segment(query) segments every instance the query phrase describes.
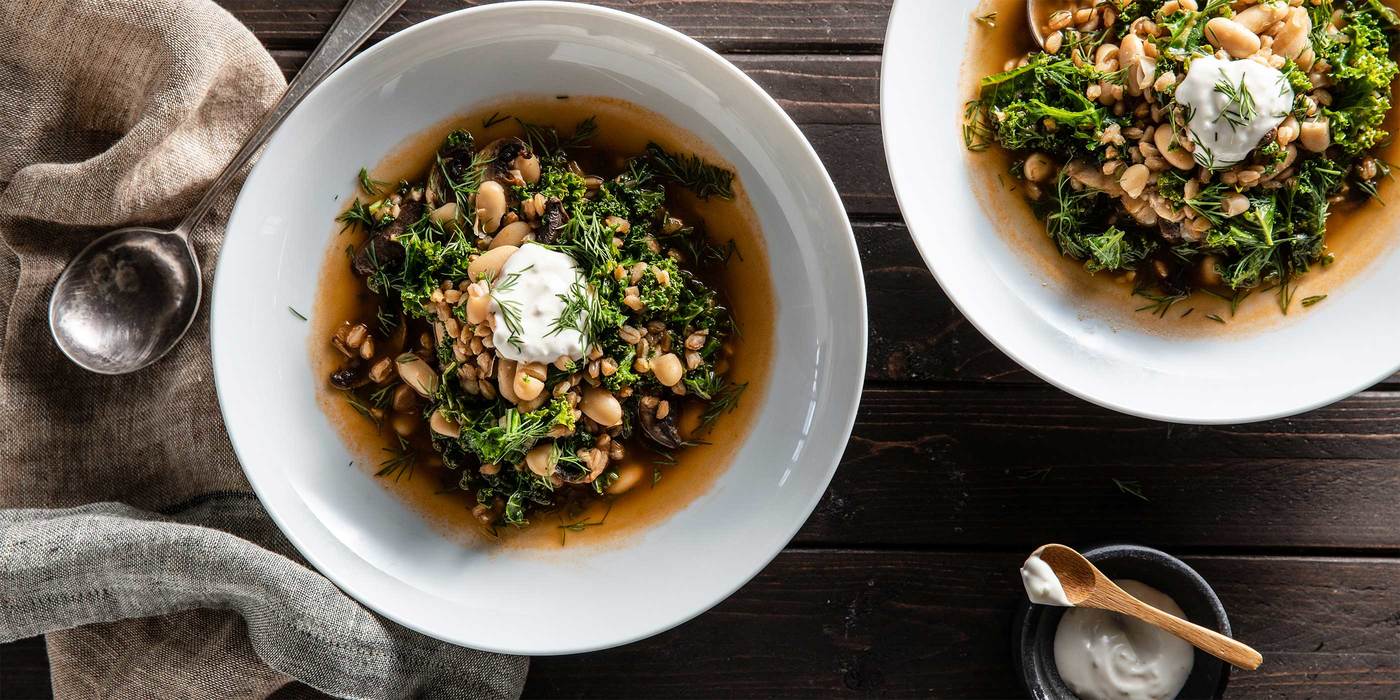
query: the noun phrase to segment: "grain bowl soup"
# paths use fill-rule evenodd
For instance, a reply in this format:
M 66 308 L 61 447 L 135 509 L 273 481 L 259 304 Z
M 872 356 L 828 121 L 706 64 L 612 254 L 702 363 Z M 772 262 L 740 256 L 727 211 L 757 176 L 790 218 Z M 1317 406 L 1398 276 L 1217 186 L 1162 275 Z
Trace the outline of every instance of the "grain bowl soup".
M 1055 249 L 1090 273 L 1122 283 L 1139 299 L 1138 310 L 1164 316 L 1192 294 L 1219 298 L 1221 312 L 1197 315 L 1223 324 L 1246 297 L 1269 292 L 1283 311 L 1318 304 L 1325 294 L 1299 294 L 1300 282 L 1338 259 L 1328 234 L 1377 201 L 1392 170 L 1383 153 L 1389 149 L 1392 84 L 1400 70 L 1391 52 L 1400 17 L 1379 0 L 1047 0 L 1037 28 L 1014 19 L 1023 3 L 992 3 L 975 18 L 980 26 L 972 41 L 1008 48 L 999 72 L 982 75 L 964 115 L 963 134 L 968 149 L 1005 154 L 1008 181 L 1027 199 Z
M 658 116 L 615 99 L 550 97 L 517 100 L 453 120 L 414 138 L 378 167 L 344 175 L 358 190 L 337 221 L 340 229 L 325 265 L 314 323 L 313 358 L 325 378 L 321 404 L 375 475 L 448 527 L 468 526 L 491 537 L 558 544 L 656 519 L 681 507 L 720 473 L 744 436 L 769 357 L 774 309 L 763 248 L 735 173 Z

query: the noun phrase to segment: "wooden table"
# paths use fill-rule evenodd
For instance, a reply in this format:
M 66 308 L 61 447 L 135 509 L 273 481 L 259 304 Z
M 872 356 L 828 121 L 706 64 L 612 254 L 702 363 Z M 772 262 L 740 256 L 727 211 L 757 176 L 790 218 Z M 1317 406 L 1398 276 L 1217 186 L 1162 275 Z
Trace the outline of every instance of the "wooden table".
M 1048 541 L 1086 545 L 1110 540 L 1149 544 L 1181 555 L 1216 587 L 1240 636 L 1263 652 L 1267 663 L 1259 672 L 1234 674 L 1229 697 L 1400 698 L 1400 377 L 1322 410 L 1291 419 L 1238 427 L 1181 427 L 1124 417 L 1079 401 L 1037 380 L 995 349 L 956 311 L 927 271 L 901 221 L 883 159 L 878 116 L 880 50 L 891 0 L 611 0 L 601 2 L 669 24 L 723 53 L 773 94 L 796 120 L 825 161 L 843 196 L 860 246 L 870 302 L 870 356 L 863 405 L 840 470 L 822 503 L 790 547 L 756 579 L 713 610 L 671 632 L 631 646 L 591 655 L 535 659 L 525 692 L 529 696 L 841 696 L 1017 697 L 1021 692 L 1010 666 L 1012 612 L 1021 595 L 1016 566 L 1032 547 Z M 260 36 L 290 76 L 335 16 L 341 0 L 219 0 Z M 41 640 L 0 647 L 0 696 L 14 700 L 48 692 Z M 462 5 L 460 0 L 411 0 L 379 37 Z

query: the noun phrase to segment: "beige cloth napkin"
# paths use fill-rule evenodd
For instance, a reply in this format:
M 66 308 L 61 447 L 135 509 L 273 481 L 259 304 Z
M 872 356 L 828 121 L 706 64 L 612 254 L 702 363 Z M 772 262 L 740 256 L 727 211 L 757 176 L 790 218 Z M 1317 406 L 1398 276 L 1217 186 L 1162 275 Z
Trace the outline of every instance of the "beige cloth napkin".
M 254 499 L 229 445 L 215 400 L 208 345 L 208 298 L 185 341 L 157 365 L 126 377 L 103 377 L 78 370 L 59 353 L 48 332 L 45 309 L 53 283 L 68 258 L 102 230 L 139 223 L 173 222 L 188 208 L 285 86 L 277 66 L 249 31 L 209 0 L 5 0 L 0 3 L 0 323 L 0 633 L 0 642 L 47 632 L 55 693 L 60 697 L 204 698 L 300 695 L 295 679 L 333 695 L 357 697 L 508 697 L 520 694 L 527 660 L 464 650 L 430 640 L 369 613 L 301 562 Z M 193 234 L 208 290 L 233 192 Z

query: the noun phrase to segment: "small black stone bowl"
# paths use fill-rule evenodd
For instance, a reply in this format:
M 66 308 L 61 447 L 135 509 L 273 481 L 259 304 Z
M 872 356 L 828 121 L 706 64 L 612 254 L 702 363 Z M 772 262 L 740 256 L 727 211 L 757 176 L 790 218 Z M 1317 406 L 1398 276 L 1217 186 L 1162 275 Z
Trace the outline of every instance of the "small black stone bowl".
M 1177 558 L 1155 549 L 1136 545 L 1104 545 L 1082 553 L 1112 580 L 1136 580 L 1158 589 L 1176 601 L 1190 621 L 1230 637 L 1231 629 L 1227 614 L 1215 592 L 1199 574 Z M 1054 636 L 1066 608 L 1036 605 L 1023 598 L 1013 622 L 1013 659 L 1030 697 L 1036 700 L 1073 700 L 1077 697 L 1062 681 L 1054 661 Z M 1223 697 L 1229 674 L 1229 665 L 1197 649 L 1190 677 L 1177 697 L 1181 700 L 1210 700 Z

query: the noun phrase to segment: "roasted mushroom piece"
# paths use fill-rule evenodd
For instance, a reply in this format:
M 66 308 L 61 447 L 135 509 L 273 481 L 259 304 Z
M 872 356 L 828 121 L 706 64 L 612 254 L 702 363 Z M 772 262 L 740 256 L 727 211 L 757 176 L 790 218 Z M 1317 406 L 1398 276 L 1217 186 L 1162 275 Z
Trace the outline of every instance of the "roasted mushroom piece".
M 475 141 L 471 133 L 464 130 L 457 130 L 448 135 L 438 152 L 436 165 L 430 168 L 425 189 L 425 196 L 430 205 L 436 206 L 453 200 L 452 183 L 461 182 L 470 171 L 475 158 Z
M 505 137 L 492 142 L 482 149 L 481 155 L 486 164 L 483 177 L 488 180 L 494 180 L 504 185 L 517 186 L 538 182 L 541 170 L 539 160 L 526 142 L 517 137 Z
M 569 219 L 562 202 L 558 197 L 550 197 L 546 202 L 539 229 L 535 233 L 536 241 L 546 244 L 552 244 L 556 242 Z
M 331 384 L 340 390 L 351 390 L 368 384 L 370 381 L 361 364 L 357 362 L 352 363 L 332 373 L 330 379 Z
M 684 442 L 675 423 L 675 413 L 673 412 L 661 419 L 657 419 L 657 402 L 643 400 L 639 405 L 638 415 L 639 423 L 643 433 L 652 441 L 664 448 L 673 450 L 682 447 Z
M 397 266 L 404 259 L 404 251 L 402 246 L 387 236 L 375 233 L 357 250 L 352 263 L 352 269 L 359 276 L 368 279 L 377 273 L 380 268 L 387 266 Z

